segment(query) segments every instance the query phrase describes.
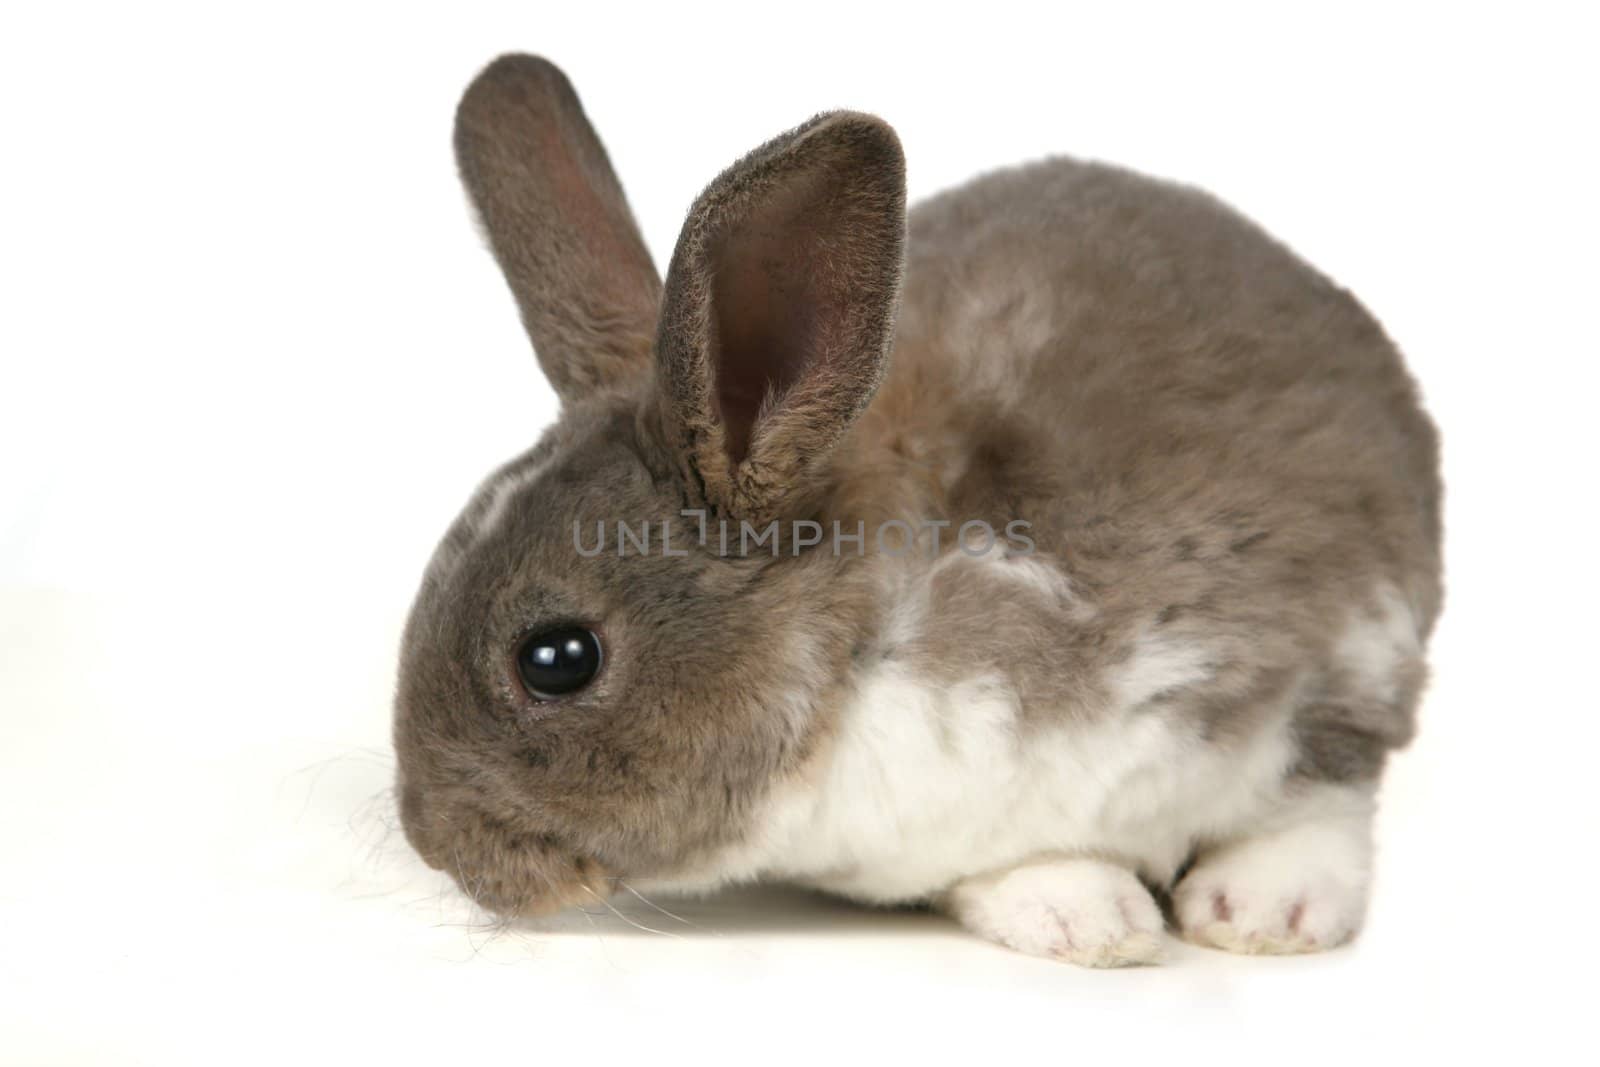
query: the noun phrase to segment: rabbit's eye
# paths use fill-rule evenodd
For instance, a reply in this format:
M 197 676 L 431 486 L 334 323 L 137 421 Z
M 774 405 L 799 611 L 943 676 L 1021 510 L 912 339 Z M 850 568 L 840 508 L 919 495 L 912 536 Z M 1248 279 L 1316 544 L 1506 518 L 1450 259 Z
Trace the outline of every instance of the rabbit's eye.
M 534 698 L 547 699 L 572 693 L 586 686 L 598 672 L 601 662 L 601 646 L 593 632 L 579 627 L 564 627 L 533 635 L 522 644 L 517 655 L 518 672 L 525 688 Z

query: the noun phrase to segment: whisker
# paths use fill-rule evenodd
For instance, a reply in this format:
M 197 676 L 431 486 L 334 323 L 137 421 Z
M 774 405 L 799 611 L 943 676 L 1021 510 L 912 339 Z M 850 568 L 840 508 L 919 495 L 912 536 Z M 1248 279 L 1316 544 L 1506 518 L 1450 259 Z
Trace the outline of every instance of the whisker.
M 496 915 L 481 903 L 484 876 L 480 873 L 474 877 L 458 879 L 471 907 L 474 916 L 466 923 L 449 925 L 460 925 L 468 931 L 468 943 L 472 947 L 474 959 L 480 955 L 484 947 L 498 938 L 508 927 L 508 920 Z M 453 847 L 457 870 L 462 871 L 459 844 Z M 488 937 L 480 941 L 474 938 L 473 933 L 481 933 L 488 930 Z
M 627 916 L 589 886 L 583 884 L 582 888 L 608 909 L 617 917 L 629 925 L 641 931 L 655 934 L 675 939 L 682 940 L 681 935 L 647 926 Z
M 618 971 L 622 970 L 610 953 L 604 935 L 594 917 L 586 908 L 577 906 L 576 910 L 583 914 L 591 927 L 602 954 L 613 969 Z
M 668 917 L 695 929 L 701 929 L 699 925 L 668 910 L 647 898 L 632 886 L 618 878 L 618 885 L 630 893 L 644 904 Z

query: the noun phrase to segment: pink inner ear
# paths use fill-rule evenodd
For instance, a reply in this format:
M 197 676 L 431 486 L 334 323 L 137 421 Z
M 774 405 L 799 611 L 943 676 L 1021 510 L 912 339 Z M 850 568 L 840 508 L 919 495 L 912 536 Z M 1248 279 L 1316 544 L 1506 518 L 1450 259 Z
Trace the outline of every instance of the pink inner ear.
M 830 240 L 829 227 L 844 221 L 828 202 L 829 188 L 815 174 L 794 177 L 788 188 L 771 195 L 721 239 L 712 256 L 713 284 L 712 303 L 715 334 L 711 352 L 716 381 L 716 397 L 729 455 L 736 464 L 747 458 L 757 421 L 767 411 L 781 405 L 787 392 L 826 360 L 826 342 L 835 318 L 846 315 L 850 294 L 833 290 L 825 257 Z

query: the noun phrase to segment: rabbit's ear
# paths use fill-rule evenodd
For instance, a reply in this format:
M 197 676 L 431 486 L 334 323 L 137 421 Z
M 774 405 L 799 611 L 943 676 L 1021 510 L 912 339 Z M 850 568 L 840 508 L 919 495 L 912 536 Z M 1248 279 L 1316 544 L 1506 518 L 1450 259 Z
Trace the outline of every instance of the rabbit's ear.
M 712 507 L 742 517 L 774 517 L 805 484 L 871 398 L 885 371 L 903 268 L 905 225 L 904 159 L 891 127 L 869 114 L 828 112 L 759 148 L 725 172 L 702 193 L 689 215 L 668 270 L 657 349 L 663 420 L 672 449 L 692 484 Z
M 602 145 L 587 120 L 570 83 L 559 69 L 539 57 L 507 54 L 491 63 L 466 90 L 456 112 L 454 146 L 461 178 L 483 222 L 495 256 L 509 284 L 545 375 L 565 401 L 619 382 L 648 368 L 662 285 Z

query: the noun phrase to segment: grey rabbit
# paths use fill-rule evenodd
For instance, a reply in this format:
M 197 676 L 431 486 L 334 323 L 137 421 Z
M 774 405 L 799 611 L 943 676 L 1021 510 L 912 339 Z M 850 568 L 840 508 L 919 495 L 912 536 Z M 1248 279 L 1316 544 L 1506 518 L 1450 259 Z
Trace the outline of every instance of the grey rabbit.
M 986 939 L 1092 967 L 1154 962 L 1164 947 L 1163 896 L 1181 937 L 1241 953 L 1296 953 L 1338 946 L 1361 928 L 1372 875 L 1374 794 L 1388 752 L 1409 741 L 1442 592 L 1437 437 L 1393 344 L 1354 298 L 1208 194 L 1111 167 L 1059 158 L 993 173 L 906 210 L 903 152 L 891 127 L 866 113 L 826 112 L 752 151 L 714 179 L 690 209 L 662 283 L 607 158 L 564 74 L 543 59 L 511 54 L 488 65 L 463 95 L 454 128 L 458 167 L 563 413 L 535 445 L 483 482 L 430 561 L 403 640 L 394 729 L 402 823 L 413 847 L 489 909 L 520 916 L 598 900 L 619 887 L 690 892 L 759 879 L 802 884 L 874 904 L 931 903 Z

